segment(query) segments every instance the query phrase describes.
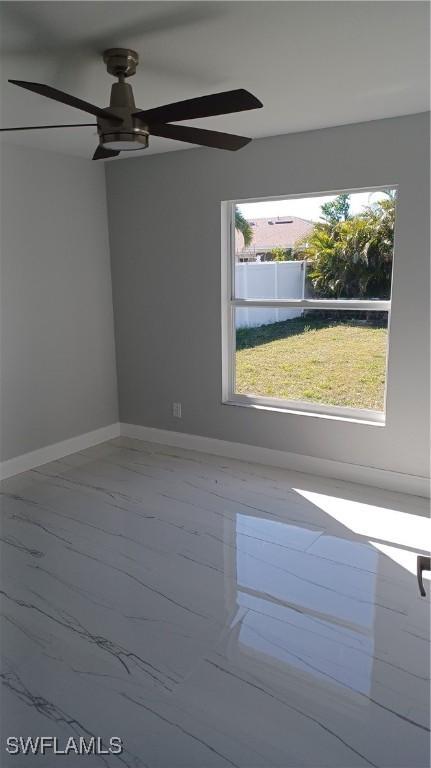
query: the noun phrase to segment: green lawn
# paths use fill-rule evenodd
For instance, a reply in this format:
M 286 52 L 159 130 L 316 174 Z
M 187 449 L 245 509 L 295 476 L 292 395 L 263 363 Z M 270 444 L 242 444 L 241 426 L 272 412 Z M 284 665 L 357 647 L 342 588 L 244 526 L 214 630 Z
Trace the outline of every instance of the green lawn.
M 387 343 L 387 328 L 356 320 L 342 321 L 311 320 L 307 317 L 237 331 L 236 374 L 236 393 L 310 401 L 347 407 L 377 410 L 383 410 Z

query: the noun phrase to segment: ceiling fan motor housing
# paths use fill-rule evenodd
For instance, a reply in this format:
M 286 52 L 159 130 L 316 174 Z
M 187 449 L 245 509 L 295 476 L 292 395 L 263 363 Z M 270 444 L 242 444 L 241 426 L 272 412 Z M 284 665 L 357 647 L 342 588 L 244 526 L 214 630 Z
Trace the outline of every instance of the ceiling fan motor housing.
M 123 122 L 115 121 L 102 117 L 98 121 L 99 144 L 106 149 L 121 151 L 128 151 L 147 148 L 149 140 L 149 128 L 141 118 L 132 115 L 137 111 L 131 86 L 123 80 L 112 85 L 109 111 L 117 116 Z

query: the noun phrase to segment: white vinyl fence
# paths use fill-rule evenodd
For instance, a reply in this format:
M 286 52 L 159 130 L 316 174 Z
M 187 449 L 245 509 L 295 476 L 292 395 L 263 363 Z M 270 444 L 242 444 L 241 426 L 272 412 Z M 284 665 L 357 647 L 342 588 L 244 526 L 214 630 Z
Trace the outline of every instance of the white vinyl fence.
M 235 271 L 236 297 L 252 299 L 304 299 L 306 265 L 306 261 L 289 261 L 281 262 L 273 261 L 271 262 L 247 262 L 235 264 Z M 236 312 L 236 328 L 259 326 L 294 318 L 302 315 L 304 310 L 298 309 L 266 308 L 238 308 Z

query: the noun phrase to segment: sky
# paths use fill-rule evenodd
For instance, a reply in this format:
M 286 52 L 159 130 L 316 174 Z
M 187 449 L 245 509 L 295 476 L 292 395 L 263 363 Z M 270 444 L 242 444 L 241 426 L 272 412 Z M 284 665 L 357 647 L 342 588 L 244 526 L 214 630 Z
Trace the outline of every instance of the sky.
M 242 204 L 238 206 L 240 210 L 246 218 L 250 219 L 283 216 L 295 216 L 309 220 L 316 221 L 320 220 L 322 204 L 335 199 L 337 195 L 328 195 L 324 196 L 316 196 L 292 199 L 276 200 L 263 202 Z M 385 196 L 383 192 L 379 191 L 351 193 L 350 198 L 350 208 L 351 214 L 355 215 L 363 210 L 368 205 L 376 202 Z

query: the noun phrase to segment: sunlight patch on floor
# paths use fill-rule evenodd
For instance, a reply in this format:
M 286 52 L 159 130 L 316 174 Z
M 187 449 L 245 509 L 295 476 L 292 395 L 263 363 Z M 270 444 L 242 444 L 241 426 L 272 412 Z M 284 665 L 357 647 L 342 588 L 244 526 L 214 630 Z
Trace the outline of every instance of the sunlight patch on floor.
M 416 574 L 416 562 L 417 554 L 430 552 L 426 548 L 431 540 L 431 519 L 423 516 L 372 505 L 295 488 L 296 492 L 353 532 L 368 539 L 375 548 L 412 574 Z M 429 579 L 428 573 L 424 572 L 423 577 Z

